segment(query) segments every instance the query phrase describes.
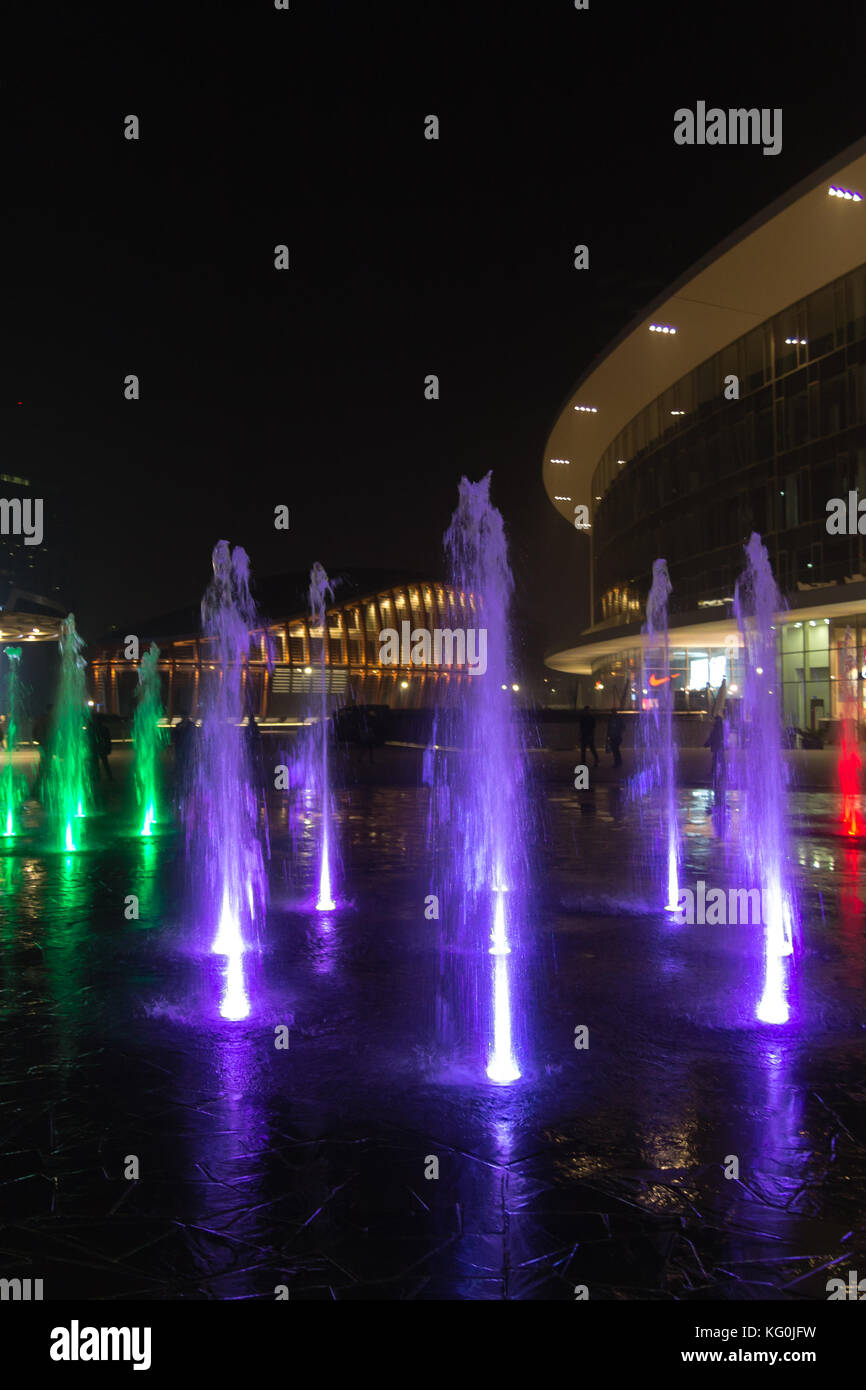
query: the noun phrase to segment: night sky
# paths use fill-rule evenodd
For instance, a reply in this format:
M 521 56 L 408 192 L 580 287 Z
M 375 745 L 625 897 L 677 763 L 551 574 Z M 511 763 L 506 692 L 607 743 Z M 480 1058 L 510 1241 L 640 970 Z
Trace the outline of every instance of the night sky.
M 210 549 L 221 536 L 248 548 L 255 574 L 361 566 L 441 572 L 441 542 L 461 478 L 494 470 L 494 496 L 507 521 L 531 656 L 586 623 L 585 544 L 554 512 L 542 491 L 541 462 L 547 431 L 579 374 L 642 306 L 715 244 L 866 130 L 862 72 L 866 20 L 861 6 L 825 4 L 802 12 L 763 6 L 767 29 L 756 29 L 755 6 L 618 5 L 596 0 L 582 13 L 568 0 L 539 4 L 327 3 L 295 0 L 286 14 L 264 3 L 181 8 L 137 7 L 89 19 L 86 10 L 39 10 L 41 35 L 4 52 L 0 96 L 5 196 L 2 313 L 3 471 L 31 478 L 48 511 L 45 560 L 88 639 L 196 600 L 208 578 Z M 784 107 L 783 154 L 769 159 L 757 148 L 678 148 L 673 141 L 673 111 L 702 99 L 713 105 Z M 590 245 L 590 272 L 572 269 L 573 245 Z M 123 139 L 123 118 L 133 112 L 142 122 L 139 142 Z M 123 400 L 126 373 L 140 375 L 142 400 Z M 424 375 L 439 374 L 441 401 L 424 401 Z M 290 506 L 291 531 L 273 530 L 275 504 Z M 275 244 L 289 244 L 290 270 L 273 269 Z M 423 139 L 426 114 L 440 116 L 441 140 Z

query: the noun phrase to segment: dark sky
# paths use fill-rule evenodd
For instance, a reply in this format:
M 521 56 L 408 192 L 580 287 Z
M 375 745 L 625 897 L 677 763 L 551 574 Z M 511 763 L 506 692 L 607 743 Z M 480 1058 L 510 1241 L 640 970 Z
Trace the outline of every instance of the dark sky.
M 861 69 L 866 26 L 862 6 L 826 4 L 795 12 L 781 6 L 602 3 L 578 13 L 569 0 L 516 4 L 346 3 L 294 0 L 288 13 L 252 1 L 232 6 L 142 7 L 39 11 L 41 35 L 4 53 L 0 97 L 5 206 L 2 269 L 2 471 L 32 477 L 50 512 L 50 556 L 60 567 L 63 597 L 89 637 L 197 599 L 208 577 L 211 545 L 222 536 L 245 546 L 259 575 L 309 567 L 391 566 L 440 571 L 440 545 L 461 476 L 494 471 L 494 495 L 511 534 L 517 584 L 541 643 L 585 617 L 583 545 L 544 498 L 540 465 L 547 431 L 579 373 L 643 304 L 737 226 L 866 131 Z M 701 99 L 724 106 L 784 107 L 784 152 L 772 159 L 753 148 L 678 148 L 673 141 L 673 110 Z M 422 381 L 430 371 L 440 375 L 441 401 L 425 402 Z M 423 139 L 423 118 L 432 111 L 442 120 L 438 144 Z M 141 376 L 142 401 L 123 401 L 123 376 Z M 572 269 L 574 243 L 590 245 L 590 272 Z M 273 245 L 289 244 L 291 270 L 273 270 Z M 291 531 L 274 532 L 275 504 L 291 507 Z M 123 139 L 123 117 L 140 116 L 141 140 Z

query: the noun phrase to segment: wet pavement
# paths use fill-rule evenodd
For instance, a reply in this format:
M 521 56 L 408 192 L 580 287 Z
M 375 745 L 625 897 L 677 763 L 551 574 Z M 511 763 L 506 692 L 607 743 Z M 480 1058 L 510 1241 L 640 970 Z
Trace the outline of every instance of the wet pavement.
M 310 910 L 314 865 L 308 839 L 290 838 L 284 816 L 273 815 L 270 911 L 245 1022 L 220 1021 L 215 963 L 201 948 L 208 925 L 192 920 L 181 836 L 170 828 L 150 842 L 135 837 L 122 754 L 80 855 L 49 851 L 35 805 L 26 832 L 0 850 L 0 1276 L 43 1278 L 45 1299 L 273 1299 L 281 1286 L 295 1299 L 571 1299 L 582 1285 L 593 1299 L 826 1299 L 826 1280 L 866 1262 L 866 867 L 863 844 L 840 835 L 830 793 L 792 793 L 788 821 L 803 909 L 803 944 L 788 1026 L 757 1024 L 761 928 L 677 926 L 659 909 L 646 820 L 608 785 L 587 800 L 562 775 L 539 772 L 536 794 L 542 824 L 524 994 L 532 1045 L 518 1084 L 494 1087 L 436 1036 L 438 925 L 423 914 L 429 886 L 428 791 L 404 775 L 407 754 L 386 749 L 358 781 L 350 765 L 338 798 L 340 907 L 329 915 Z M 686 881 L 729 882 L 729 854 L 701 788 L 681 790 Z M 129 894 L 139 899 L 140 920 L 127 920 Z M 589 1048 L 574 1047 L 579 1027 L 588 1028 Z M 275 1047 L 279 1026 L 288 1027 L 288 1048 Z M 740 833 L 734 801 L 726 834 Z

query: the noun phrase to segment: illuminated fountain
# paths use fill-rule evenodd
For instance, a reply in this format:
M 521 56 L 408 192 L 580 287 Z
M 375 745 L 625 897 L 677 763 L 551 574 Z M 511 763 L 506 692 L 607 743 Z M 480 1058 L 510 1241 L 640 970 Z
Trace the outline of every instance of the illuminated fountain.
M 784 605 L 772 573 L 767 552 L 758 533 L 753 533 L 746 548 L 747 567 L 736 585 L 734 607 L 742 640 L 743 674 L 741 739 L 738 754 L 738 781 L 742 799 L 739 836 L 740 886 L 749 890 L 760 887 L 764 906 L 764 985 L 756 1015 L 762 1022 L 780 1024 L 789 1021 L 788 966 L 793 953 L 796 913 L 788 869 L 784 823 L 786 786 L 781 710 L 776 669 L 775 616 Z
M 133 725 L 134 767 L 136 792 L 141 820 L 140 835 L 150 837 L 155 822 L 160 819 L 160 756 L 168 741 L 168 732 L 162 723 L 164 712 L 161 699 L 160 678 L 158 669 L 159 649 L 154 643 L 141 659 L 138 668 L 138 696 Z
M 0 813 L 3 825 L 2 834 L 10 838 L 16 834 L 18 808 L 25 795 L 24 779 L 16 775 L 14 765 L 14 752 L 17 744 L 20 697 L 20 668 L 21 648 L 7 646 L 4 651 L 8 661 L 8 705 L 9 711 L 6 729 L 6 760 L 2 776 L 2 799 L 0 803 Z
M 863 833 L 863 825 L 859 806 L 860 784 L 862 764 L 859 754 L 858 666 L 854 638 L 850 628 L 846 628 L 844 644 L 840 651 L 840 665 L 838 691 L 840 722 L 840 734 L 838 772 L 842 801 L 841 818 L 844 831 L 848 836 L 855 837 Z
M 194 743 L 191 785 L 183 804 L 190 863 L 197 868 L 196 887 L 201 894 L 199 909 L 207 917 L 207 933 L 215 932 L 209 950 L 225 959 L 220 1014 L 229 1021 L 248 1017 L 250 1006 L 244 959 L 255 948 L 268 901 L 265 860 L 257 833 L 258 803 L 243 729 L 243 668 L 250 650 L 257 617 L 250 593 L 249 560 L 244 550 L 220 540 L 213 552 L 213 576 L 202 601 L 202 634 L 213 655 L 214 665 L 206 674 L 201 727 Z
M 486 630 L 487 670 L 466 678 L 461 708 L 441 712 L 446 744 L 457 752 L 432 756 L 431 826 L 434 839 L 434 892 L 441 900 L 441 971 L 438 1001 L 440 1036 L 451 1049 L 467 1048 L 484 1066 L 490 1081 L 505 1084 L 519 1079 L 524 1038 L 522 985 L 525 972 L 525 946 L 521 936 L 528 905 L 526 896 L 528 831 L 525 760 L 511 702 L 512 665 L 509 644 L 509 610 L 513 587 L 502 516 L 489 500 L 491 474 L 476 483 L 461 479 L 458 505 L 444 539 L 452 584 L 474 607 L 475 628 Z
M 328 758 L 329 728 L 327 708 L 326 631 L 325 606 L 328 598 L 333 598 L 333 590 L 324 568 L 317 561 L 311 570 L 309 593 L 311 616 L 311 634 L 321 630 L 319 735 L 320 743 L 314 762 L 313 770 L 320 813 L 320 830 L 317 911 L 333 911 L 336 905 L 333 895 L 332 872 L 332 823 Z
M 643 628 L 643 661 L 642 688 L 646 693 L 640 728 L 642 758 L 640 771 L 634 782 L 632 793 L 641 796 L 657 791 L 661 812 L 660 842 L 663 856 L 663 891 L 666 911 L 676 912 L 679 900 L 680 842 L 676 803 L 676 752 L 673 733 L 673 692 L 670 665 L 668 626 L 668 601 L 672 588 L 665 559 L 657 559 L 653 566 L 653 580 L 646 606 L 646 622 Z
M 70 614 L 60 625 L 60 675 L 55 720 L 49 743 L 49 763 L 46 781 L 47 802 L 50 819 L 63 849 L 74 851 L 80 847 L 80 822 L 91 808 L 92 788 L 92 749 L 85 681 L 85 662 L 81 654 L 84 644 L 77 632 L 74 615 Z

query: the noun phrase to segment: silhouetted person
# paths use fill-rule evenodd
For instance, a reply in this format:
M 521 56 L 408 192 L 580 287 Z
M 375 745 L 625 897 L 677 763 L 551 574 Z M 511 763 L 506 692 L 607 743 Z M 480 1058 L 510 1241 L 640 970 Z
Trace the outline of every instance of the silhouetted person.
M 48 746 L 52 734 L 53 718 L 53 704 L 48 704 L 42 714 L 38 716 L 34 722 L 32 732 L 32 740 L 39 745 L 39 764 L 31 795 L 35 798 L 40 796 L 44 781 L 47 776 L 50 759 Z
M 614 766 L 618 767 L 622 765 L 620 750 L 625 728 L 625 724 L 620 712 L 611 709 L 607 724 L 607 741 L 614 760 Z
M 248 751 L 250 767 L 254 784 L 258 787 L 262 787 L 264 783 L 264 773 L 262 757 L 263 741 L 261 730 L 255 715 L 251 712 L 244 732 Z
M 90 730 L 94 759 L 94 772 L 98 778 L 100 774 L 100 764 L 103 769 L 109 782 L 114 779 L 108 760 L 112 745 L 110 730 L 107 722 L 101 714 L 95 714 L 90 721 Z
M 360 708 L 360 718 L 359 741 L 362 748 L 366 747 L 368 751 L 368 758 L 370 763 L 374 763 L 374 748 L 377 742 L 377 735 L 374 717 L 363 704 Z
M 180 792 L 186 786 L 193 747 L 193 740 L 195 736 L 195 725 L 186 710 L 182 710 L 179 722 L 173 727 L 171 736 L 175 755 L 175 783 L 176 791 Z
M 599 767 L 599 759 L 595 745 L 595 715 L 587 704 L 579 715 L 579 725 L 581 745 L 581 764 L 586 765 L 586 751 L 588 747 L 593 754 L 595 767 Z
M 714 716 L 712 729 L 704 745 L 710 749 L 712 754 L 711 775 L 713 789 L 717 792 L 724 784 L 726 775 L 725 754 L 725 742 L 724 725 L 721 716 Z

